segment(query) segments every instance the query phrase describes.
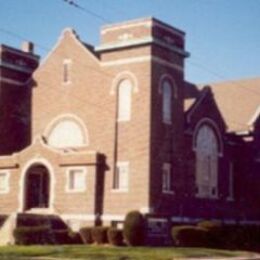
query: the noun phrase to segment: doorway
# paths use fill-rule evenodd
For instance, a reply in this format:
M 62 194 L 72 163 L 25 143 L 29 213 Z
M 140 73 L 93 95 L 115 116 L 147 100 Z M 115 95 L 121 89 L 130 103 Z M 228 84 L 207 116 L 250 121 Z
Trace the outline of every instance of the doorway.
M 35 208 L 48 208 L 49 206 L 50 180 L 50 175 L 47 168 L 44 165 L 40 164 L 36 164 L 34 165 L 33 165 L 28 169 L 26 173 L 25 186 L 25 210 L 29 210 Z

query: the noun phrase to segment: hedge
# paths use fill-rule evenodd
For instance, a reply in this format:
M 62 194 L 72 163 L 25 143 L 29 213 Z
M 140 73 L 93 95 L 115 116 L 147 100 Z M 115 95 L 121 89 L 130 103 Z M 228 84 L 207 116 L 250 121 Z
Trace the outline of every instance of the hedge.
M 116 228 L 115 228 L 112 227 L 107 230 L 107 235 L 109 244 L 117 246 L 119 246 L 123 244 L 123 231 Z
M 127 244 L 127 245 L 134 246 L 138 246 L 144 244 L 146 225 L 146 224 L 144 216 L 138 211 L 130 211 L 126 216 L 124 223 L 124 227 L 123 232 L 124 238 Z
M 73 232 L 67 229 L 55 230 L 50 229 L 50 227 L 48 226 L 26 227 L 24 225 L 23 227 L 19 227 L 15 229 L 13 233 L 15 239 L 15 243 L 19 245 L 25 245 L 46 244 L 60 244 L 58 245 L 67 244 L 82 244 L 82 240 L 78 233 Z
M 44 244 L 48 244 L 52 243 L 51 240 L 50 231 L 49 226 L 40 226 L 36 227 L 19 227 L 15 229 L 14 229 L 13 233 L 15 240 L 15 244 L 22 245 Z
M 204 247 L 208 245 L 208 233 L 206 229 L 200 227 L 194 226 L 184 225 L 186 226 L 174 226 L 171 231 L 172 238 L 176 246 L 189 247 L 198 247 L 202 246 Z
M 81 228 L 79 232 L 82 239 L 85 244 L 92 244 L 94 242 L 92 238 L 92 234 L 91 233 L 92 227 L 84 227 L 82 228 Z
M 96 226 L 98 227 L 93 227 L 91 230 L 91 234 L 93 241 L 97 244 L 104 244 L 108 242 L 107 237 L 107 233 L 108 227 Z
M 220 221 L 216 221 L 214 220 L 212 221 L 208 220 L 204 220 L 206 221 L 202 221 L 197 224 L 198 227 L 206 229 L 208 232 L 208 246 L 214 248 L 223 248 L 225 242 L 223 238 L 225 237 L 224 234 L 224 227 Z
M 198 226 L 205 228 L 208 232 L 208 246 L 216 248 L 239 249 L 252 250 L 260 248 L 260 226 L 252 225 L 224 225 L 219 222 L 215 221 L 205 221 L 198 223 Z

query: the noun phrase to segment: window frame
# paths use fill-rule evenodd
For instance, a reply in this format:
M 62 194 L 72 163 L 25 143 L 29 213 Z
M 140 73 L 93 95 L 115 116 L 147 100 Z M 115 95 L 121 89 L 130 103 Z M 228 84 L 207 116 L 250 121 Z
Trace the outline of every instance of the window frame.
M 133 89 L 133 85 L 131 80 L 127 78 L 123 78 L 125 79 L 120 80 L 117 86 L 117 121 L 120 122 L 126 122 L 131 120 L 132 110 L 132 99 Z M 127 88 L 127 87 L 129 88 L 127 91 L 128 96 L 126 97 L 121 96 L 121 92 L 123 88 Z M 128 106 L 126 110 L 123 105 L 126 102 L 121 103 L 122 101 L 122 99 L 127 99 Z M 124 85 L 123 86 L 124 82 L 129 82 L 129 85 Z
M 196 195 L 197 198 L 206 199 L 218 199 L 218 186 L 219 164 L 219 149 L 218 136 L 214 128 L 210 125 L 205 123 L 201 124 L 196 133 L 195 140 L 196 145 L 195 149 L 195 156 L 196 160 L 195 165 L 195 178 L 196 186 L 197 190 Z M 205 126 L 210 130 L 214 137 L 215 141 L 216 149 L 215 154 L 213 153 L 214 147 L 211 147 L 210 154 L 198 148 L 199 144 L 198 139 L 200 132 Z M 204 191 L 202 190 L 203 184 L 207 190 Z M 203 183 L 206 178 L 208 179 L 205 185 Z M 201 169 L 209 169 L 202 172 Z M 207 166 L 205 168 L 205 160 Z M 207 173 L 207 175 L 204 174 Z
M 81 148 L 85 148 L 90 145 L 90 141 L 89 132 L 84 121 L 79 117 L 75 114 L 71 114 L 67 113 L 69 114 L 61 114 L 51 120 L 48 124 L 44 131 L 43 135 L 46 139 L 46 144 L 50 147 L 54 149 L 62 150 L 67 149 Z M 83 140 L 84 141 L 80 144 L 74 145 L 56 145 L 51 142 L 50 139 L 57 127 L 64 123 L 65 122 L 70 122 L 77 126 L 80 131 L 80 134 Z
M 112 192 L 128 192 L 129 190 L 129 174 L 130 172 L 129 161 L 118 161 L 116 164 L 116 171 L 114 175 L 113 186 Z M 120 187 L 120 175 L 121 175 L 119 170 L 124 167 L 125 167 L 126 171 L 126 180 L 127 186 L 125 187 Z
M 5 175 L 5 180 L 4 187 L 6 187 L 2 190 L 0 190 L 0 194 L 6 194 L 10 192 L 10 171 L 6 170 L 0 170 L 0 175 Z
M 65 59 L 63 60 L 62 75 L 62 81 L 63 85 L 70 85 L 72 83 L 71 78 L 71 68 L 72 60 L 70 59 Z
M 172 164 L 170 163 L 163 163 L 162 168 L 162 193 L 169 194 L 173 194 L 172 179 Z
M 65 189 L 66 193 L 81 193 L 87 191 L 87 167 L 77 166 L 73 167 L 68 167 L 66 170 L 66 185 Z M 71 177 L 72 171 L 78 171 L 80 170 L 82 175 L 83 175 L 84 183 L 83 181 L 84 185 L 82 188 L 71 188 Z
M 229 173 L 228 179 L 229 177 L 228 188 L 228 195 L 227 200 L 229 201 L 233 201 L 235 200 L 234 191 L 234 161 L 230 161 L 229 164 L 229 170 L 228 175 Z
M 165 79 L 162 83 L 162 87 L 161 85 L 162 91 L 162 122 L 165 124 L 170 125 L 172 124 L 173 110 L 173 86 L 169 80 Z M 167 99 L 166 90 L 167 88 L 170 92 L 170 96 L 169 99 Z M 167 107 L 168 108 L 165 108 L 167 104 L 168 101 L 169 103 Z

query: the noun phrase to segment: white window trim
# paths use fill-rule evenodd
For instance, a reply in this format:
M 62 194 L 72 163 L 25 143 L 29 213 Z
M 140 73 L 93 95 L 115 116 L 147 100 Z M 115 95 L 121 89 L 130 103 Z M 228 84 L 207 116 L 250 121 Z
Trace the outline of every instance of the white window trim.
M 86 167 L 82 167 L 76 166 L 78 167 L 68 167 L 66 170 L 66 183 L 65 192 L 68 193 L 78 193 L 85 192 L 87 189 L 87 182 L 86 184 L 87 178 L 87 169 Z M 84 187 L 80 189 L 71 189 L 70 186 L 70 172 L 73 170 L 82 170 L 83 176 L 84 174 L 84 179 L 85 183 Z
M 199 193 L 199 190 L 195 195 L 195 197 L 201 199 L 217 199 L 219 198 L 218 194 L 218 190 L 216 188 L 216 194 L 211 194 L 213 193 L 206 195 Z M 196 186 L 198 190 L 198 185 L 196 185 Z M 211 186 L 210 188 L 212 188 Z
M 168 187 L 165 190 L 163 180 L 163 175 L 162 178 L 162 192 L 165 194 L 174 194 L 174 191 L 173 191 L 171 186 L 172 176 L 171 172 L 172 168 L 172 167 L 171 163 L 163 163 L 162 170 L 162 174 L 164 174 L 164 170 L 167 170 L 170 177 L 170 183 L 167 184 Z
M 196 178 L 196 185 L 197 191 L 195 195 L 196 198 L 205 199 L 218 199 L 219 197 L 218 185 L 219 185 L 218 181 L 219 173 L 219 156 L 220 158 L 218 143 L 218 136 L 214 129 L 213 125 L 199 122 L 196 127 L 196 131 L 194 133 L 194 139 L 193 141 L 195 145 L 193 150 L 195 151 L 196 155 L 196 166 L 195 170 Z M 201 182 L 198 175 L 198 168 L 197 170 L 198 164 L 198 154 L 197 154 L 199 150 L 197 142 L 198 142 L 197 138 L 198 138 L 200 131 L 203 127 L 207 127 L 214 135 L 217 147 L 217 153 L 215 154 L 216 158 L 216 176 L 212 174 L 212 168 L 210 168 L 209 181 L 207 188 L 210 190 L 207 192 L 201 191 L 200 187 L 202 187 Z M 213 159 L 214 159 L 213 154 L 208 154 L 207 159 L 207 163 L 209 158 L 211 164 Z M 212 179 L 213 181 L 215 177 L 216 178 L 216 182 L 214 186 L 212 183 Z M 213 193 L 213 189 L 215 189 L 214 195 Z M 203 157 L 205 160 L 205 153 Z M 208 168 L 208 163 L 207 166 Z
M 205 199 L 217 199 L 219 198 L 218 185 L 215 187 L 214 187 L 210 185 L 208 186 L 211 190 L 210 194 L 204 194 L 199 191 L 199 184 L 196 183 L 197 192 L 196 192 L 195 196 L 196 198 Z M 215 190 L 215 194 L 212 193 L 212 189 L 214 188 Z
M 1 191 L 0 189 L 0 194 L 6 194 L 10 192 L 10 171 L 5 170 L 1 170 L 0 172 L 1 176 L 3 174 L 6 176 L 5 179 L 6 177 L 5 182 L 5 189 Z
M 132 111 L 132 99 L 133 89 L 133 85 L 130 79 L 126 78 L 122 80 L 118 83 L 118 92 L 117 109 L 117 114 L 118 114 L 117 118 L 117 122 L 126 122 L 131 121 Z M 128 98 L 129 98 L 129 111 L 127 115 L 123 114 L 122 116 L 122 112 L 119 110 L 124 108 L 120 107 L 120 88 L 123 81 L 129 81 L 130 85 L 130 94 Z
M 52 119 L 50 123 L 49 122 L 46 128 L 45 128 L 43 136 L 47 138 L 48 147 L 51 147 L 48 141 L 49 137 L 56 126 L 63 121 L 72 121 L 79 125 L 80 129 L 81 128 L 84 141 L 85 142 L 81 145 L 72 147 L 62 147 L 65 148 L 85 147 L 89 146 L 90 143 L 89 138 L 89 132 L 84 122 L 81 118 L 74 114 L 68 113 L 64 113 L 66 114 L 62 114 Z M 54 149 L 58 149 L 56 148 L 54 147 Z
M 129 190 L 129 172 L 130 172 L 129 168 L 130 170 L 129 165 L 129 161 L 121 161 L 117 162 L 116 166 L 116 170 L 118 170 L 118 167 L 123 166 L 127 166 L 127 181 L 128 183 L 127 188 L 123 188 L 117 187 L 119 188 L 114 187 L 112 188 L 112 192 L 115 193 L 127 193 Z M 116 172 L 115 174 L 117 174 Z
M 173 95 L 173 87 L 170 81 L 165 80 L 162 84 L 162 120 L 164 124 L 171 125 L 172 123 L 172 119 L 173 113 L 172 109 L 173 101 L 172 103 Z M 170 97 L 170 106 L 171 107 L 167 108 L 171 110 L 167 111 L 167 114 L 165 110 L 164 112 L 165 101 L 166 102 L 165 98 L 164 87 L 168 82 L 169 89 L 171 94 Z M 169 112 L 169 116 L 168 114 Z

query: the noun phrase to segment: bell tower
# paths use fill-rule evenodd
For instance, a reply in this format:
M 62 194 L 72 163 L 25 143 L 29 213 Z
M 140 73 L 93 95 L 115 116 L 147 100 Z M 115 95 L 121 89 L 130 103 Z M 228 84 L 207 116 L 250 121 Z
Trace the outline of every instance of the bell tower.
M 31 97 L 32 75 L 34 71 L 38 66 L 39 62 L 39 57 L 33 53 L 33 44 L 29 42 L 23 42 L 21 50 L 4 45 L 0 45 L 0 141 L 0 155 L 7 155 L 18 151 L 24 148 L 30 143 L 31 115 Z

